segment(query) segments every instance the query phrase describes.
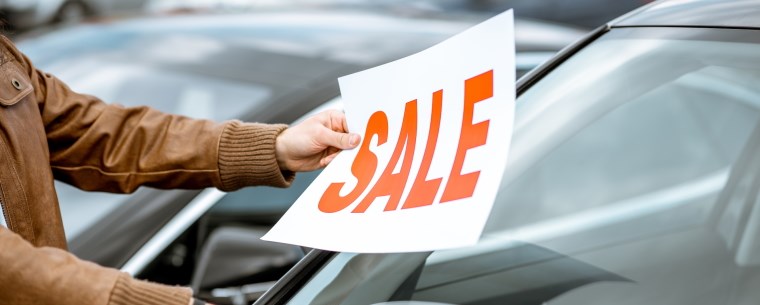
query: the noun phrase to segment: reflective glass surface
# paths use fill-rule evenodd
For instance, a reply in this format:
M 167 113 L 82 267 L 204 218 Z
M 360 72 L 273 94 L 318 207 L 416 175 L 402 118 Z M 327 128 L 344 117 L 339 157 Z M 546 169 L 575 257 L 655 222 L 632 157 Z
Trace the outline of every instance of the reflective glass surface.
M 388 254 L 338 253 L 290 300 L 289 304 L 524 304 L 582 305 L 589 304 L 756 304 L 760 297 L 760 203 L 760 46 L 757 42 L 757 31 L 692 29 L 616 29 L 577 53 L 521 95 L 518 100 L 512 148 L 501 188 L 481 240 L 476 246 L 424 253 Z

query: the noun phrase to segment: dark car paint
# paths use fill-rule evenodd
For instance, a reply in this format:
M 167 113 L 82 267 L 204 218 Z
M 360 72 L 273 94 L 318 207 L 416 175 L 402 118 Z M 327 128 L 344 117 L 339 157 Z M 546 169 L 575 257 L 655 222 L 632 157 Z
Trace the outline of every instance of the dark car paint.
M 695 4 L 690 2 L 670 7 L 667 1 L 659 1 L 634 11 L 610 23 L 597 28 L 582 39 L 562 50 L 550 60 L 525 75 L 517 81 L 516 89 L 518 97 L 541 79 L 576 53 L 603 35 L 616 28 L 639 27 L 678 27 L 751 29 L 760 30 L 760 19 L 749 20 L 746 16 L 752 14 L 747 12 L 755 12 L 760 16 L 760 1 L 738 1 L 722 6 L 723 2 L 705 1 Z M 284 304 L 326 264 L 338 253 L 318 249 L 314 249 L 290 270 L 270 289 L 257 300 L 253 305 L 267 305 Z M 721 7 L 720 16 L 738 17 L 733 19 L 720 19 L 727 22 L 717 22 L 715 16 L 710 15 L 710 11 L 704 8 L 711 8 L 715 9 Z M 662 6 L 666 6 L 669 15 L 658 11 Z

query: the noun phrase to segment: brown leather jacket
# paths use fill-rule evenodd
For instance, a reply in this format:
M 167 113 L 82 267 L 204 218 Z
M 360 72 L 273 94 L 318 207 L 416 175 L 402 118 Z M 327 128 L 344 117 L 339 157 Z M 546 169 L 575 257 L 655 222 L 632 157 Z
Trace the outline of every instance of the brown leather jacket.
M 61 305 L 120 304 L 189 304 L 191 291 L 186 288 L 165 286 L 136 280 L 121 272 L 82 261 L 65 251 L 66 243 L 53 180 L 57 179 L 83 189 L 127 193 L 143 185 L 161 188 L 196 188 L 215 187 L 227 191 L 250 185 L 260 184 L 287 186 L 293 174 L 281 172 L 274 157 L 274 139 L 286 126 L 280 125 L 249 124 L 233 121 L 219 124 L 212 122 L 164 114 L 146 107 L 130 108 L 106 104 L 94 97 L 74 92 L 52 75 L 36 70 L 30 61 L 6 38 L 2 37 L 0 44 L 0 201 L 9 229 L 0 226 L 0 304 L 56 304 Z

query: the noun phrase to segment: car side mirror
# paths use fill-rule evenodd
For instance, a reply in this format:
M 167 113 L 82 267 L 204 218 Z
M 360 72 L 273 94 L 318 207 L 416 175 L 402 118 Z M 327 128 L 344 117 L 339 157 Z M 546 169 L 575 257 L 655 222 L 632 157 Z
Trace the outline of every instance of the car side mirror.
M 200 298 L 211 301 L 216 304 L 248 304 L 259 297 L 299 260 L 303 257 L 304 253 L 301 247 L 264 241 L 259 239 L 266 233 L 266 229 L 245 227 L 220 227 L 212 232 L 203 247 L 191 281 L 191 286 Z

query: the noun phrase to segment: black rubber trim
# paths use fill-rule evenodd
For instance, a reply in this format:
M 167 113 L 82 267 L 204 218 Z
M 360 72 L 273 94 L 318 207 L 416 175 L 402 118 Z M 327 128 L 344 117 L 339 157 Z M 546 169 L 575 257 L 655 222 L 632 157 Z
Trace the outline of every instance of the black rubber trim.
M 284 304 L 315 274 L 320 270 L 322 266 L 332 258 L 337 253 L 316 249 L 311 251 L 270 288 L 270 289 L 255 302 L 254 305 L 267 305 Z
M 527 73 L 517 81 L 516 88 L 516 96 L 519 96 L 533 85 L 539 81 L 545 76 L 570 57 L 605 33 L 609 31 L 610 29 L 609 25 L 603 25 L 590 32 L 585 36 L 579 40 L 561 50 L 551 59 Z
M 712 29 L 726 29 L 749 30 L 760 30 L 760 27 L 741 26 L 713 25 L 668 25 L 646 24 L 641 25 L 614 25 L 610 28 L 689 28 Z

